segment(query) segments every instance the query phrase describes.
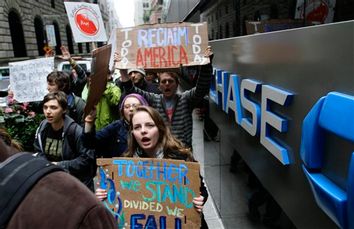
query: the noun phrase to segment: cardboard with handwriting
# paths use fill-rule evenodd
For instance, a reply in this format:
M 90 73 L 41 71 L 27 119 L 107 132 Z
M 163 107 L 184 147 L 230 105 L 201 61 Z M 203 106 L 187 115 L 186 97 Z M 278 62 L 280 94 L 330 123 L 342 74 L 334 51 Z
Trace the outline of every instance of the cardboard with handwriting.
M 207 23 L 172 23 L 162 24 L 144 25 L 135 27 L 116 29 L 117 36 L 116 43 L 117 50 L 120 54 L 122 59 L 119 63 L 118 68 L 125 69 L 138 67 L 146 69 L 168 69 L 179 68 L 181 64 L 184 66 L 203 65 L 209 63 L 209 58 L 204 58 L 204 53 L 208 45 Z
M 14 99 L 19 102 L 25 102 L 42 101 L 44 97 L 48 92 L 47 87 L 47 78 L 48 74 L 52 72 L 54 68 L 54 57 L 48 58 L 41 58 L 29 60 L 14 62 L 9 63 L 10 71 L 10 81 L 11 89 L 14 94 Z
M 200 178 L 199 173 L 200 167 L 198 163 L 194 162 L 187 162 L 180 160 L 142 158 L 128 158 L 121 157 L 109 159 L 97 159 L 99 186 L 107 191 L 108 197 L 103 203 L 111 212 L 115 217 L 119 228 L 189 228 L 200 228 L 200 214 L 195 210 L 192 199 L 200 195 Z
M 93 108 L 99 101 L 102 95 L 106 89 L 107 79 L 109 72 L 109 63 L 111 51 L 111 45 L 106 45 L 101 47 L 94 50 L 92 54 L 93 58 L 92 60 L 91 75 L 91 80 L 88 97 L 84 111 L 85 117 Z

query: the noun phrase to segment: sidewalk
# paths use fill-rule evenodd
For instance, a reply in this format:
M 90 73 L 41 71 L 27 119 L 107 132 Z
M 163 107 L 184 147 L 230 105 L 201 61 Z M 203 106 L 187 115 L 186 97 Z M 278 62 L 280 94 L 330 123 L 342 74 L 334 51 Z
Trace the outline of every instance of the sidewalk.
M 204 142 L 203 126 L 205 122 L 198 120 L 195 114 L 193 114 L 193 145 L 194 155 L 201 165 L 201 174 L 203 175 L 209 194 L 209 198 L 204 207 L 204 213 L 206 221 L 210 229 L 221 229 L 228 228 L 232 229 L 236 228 L 245 229 L 265 229 L 266 227 L 259 222 L 251 222 L 247 216 L 248 209 L 247 202 L 250 194 L 250 190 L 247 186 L 247 176 L 241 172 L 234 173 L 230 172 L 230 164 L 231 158 L 221 159 L 220 150 L 220 142 L 211 141 L 209 142 Z
M 193 116 L 193 149 L 195 158 L 200 162 L 201 168 L 201 173 L 203 177 L 205 177 L 204 164 L 205 166 L 204 154 L 204 150 L 203 127 L 203 121 L 198 120 L 198 119 L 194 113 Z M 210 229 L 224 229 L 221 219 L 217 211 L 214 201 L 213 197 L 208 189 L 209 195 L 209 198 L 204 207 L 203 213 L 204 212 L 205 219 Z M 207 181 L 206 179 L 204 180 L 208 188 Z

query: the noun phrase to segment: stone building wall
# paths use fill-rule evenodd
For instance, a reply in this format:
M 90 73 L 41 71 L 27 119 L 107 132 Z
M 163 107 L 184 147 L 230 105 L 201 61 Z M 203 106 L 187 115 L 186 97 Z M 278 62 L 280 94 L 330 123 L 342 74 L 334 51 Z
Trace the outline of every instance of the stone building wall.
M 43 23 L 43 29 L 45 34 L 45 26 L 57 22 L 59 27 L 61 44 L 67 46 L 68 46 L 66 27 L 69 23 L 67 15 L 65 11 L 64 0 L 2 0 L 0 3 L 0 61 L 15 58 L 8 17 L 11 10 L 13 10 L 19 15 L 23 30 L 27 55 L 23 58 L 31 58 L 39 56 L 34 23 L 35 17 L 40 17 Z M 73 38 L 74 55 L 79 53 L 78 44 L 74 42 Z M 83 54 L 88 54 L 85 42 L 82 45 Z M 106 25 L 108 19 L 106 11 L 102 13 Z M 55 8 L 52 7 L 52 2 L 54 2 Z M 90 50 L 92 50 L 92 44 L 90 44 Z M 93 1 L 85 1 L 89 3 Z

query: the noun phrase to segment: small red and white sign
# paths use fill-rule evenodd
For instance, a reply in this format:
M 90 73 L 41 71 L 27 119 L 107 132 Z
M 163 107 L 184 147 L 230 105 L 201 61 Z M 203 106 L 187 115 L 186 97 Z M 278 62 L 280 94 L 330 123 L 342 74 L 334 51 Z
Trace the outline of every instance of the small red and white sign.
M 309 0 L 305 2 L 304 0 L 298 0 L 297 3 L 295 15 L 296 20 L 297 19 L 303 19 L 305 14 L 306 14 L 306 20 L 315 24 L 320 24 L 329 23 L 333 22 L 335 3 L 336 5 L 336 0 Z
M 73 33 L 74 39 L 76 43 L 85 42 L 100 42 L 98 41 L 106 42 L 107 38 L 100 10 L 97 4 L 93 4 L 81 2 L 64 2 L 68 16 L 71 28 Z

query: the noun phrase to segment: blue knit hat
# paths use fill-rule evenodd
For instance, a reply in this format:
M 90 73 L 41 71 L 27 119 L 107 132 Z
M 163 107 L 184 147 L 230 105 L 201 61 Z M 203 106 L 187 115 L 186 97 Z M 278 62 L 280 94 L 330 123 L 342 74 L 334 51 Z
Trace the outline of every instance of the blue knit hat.
M 121 103 L 120 108 L 121 113 L 123 114 L 123 112 L 124 104 L 127 98 L 133 97 L 137 99 L 138 99 L 141 104 L 141 105 L 148 106 L 149 106 L 148 102 L 146 101 L 144 97 L 139 94 L 133 93 L 126 95 Z

